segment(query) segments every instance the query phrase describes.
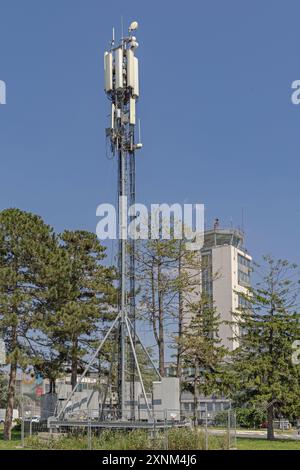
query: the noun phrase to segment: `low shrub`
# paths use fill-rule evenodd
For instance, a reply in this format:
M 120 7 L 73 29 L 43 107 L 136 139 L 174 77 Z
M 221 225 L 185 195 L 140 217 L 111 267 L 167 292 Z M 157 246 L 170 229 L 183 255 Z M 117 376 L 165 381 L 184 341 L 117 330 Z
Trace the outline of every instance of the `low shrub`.
M 154 436 L 144 430 L 136 430 L 128 432 L 123 431 L 103 430 L 98 436 L 94 435 L 91 440 L 91 448 L 94 450 L 161 450 L 165 449 L 174 450 L 204 450 L 206 446 L 205 434 L 202 430 L 186 428 L 174 428 L 167 431 L 156 431 Z M 88 449 L 89 445 L 87 434 L 84 434 L 76 432 L 76 435 L 72 434 L 59 436 L 56 435 L 45 440 L 37 436 L 30 437 L 25 440 L 25 447 L 38 450 L 71 450 Z M 226 434 L 219 436 L 208 435 L 208 445 L 209 449 L 227 449 L 227 435 Z

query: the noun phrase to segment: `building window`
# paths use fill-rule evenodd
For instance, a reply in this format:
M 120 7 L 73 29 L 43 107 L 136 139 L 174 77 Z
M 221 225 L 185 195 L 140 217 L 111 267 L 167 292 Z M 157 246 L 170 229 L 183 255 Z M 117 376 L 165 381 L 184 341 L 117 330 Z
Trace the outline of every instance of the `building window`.
M 251 302 L 249 302 L 243 295 L 239 294 L 238 295 L 238 308 L 242 310 L 247 309 L 251 309 Z
M 211 254 L 207 254 L 202 256 L 202 287 L 203 291 L 208 297 L 212 299 L 213 295 L 213 291 L 212 272 L 212 263 Z
M 222 403 L 218 402 L 216 402 L 215 405 L 215 412 L 219 412 L 222 411 Z
M 153 402 L 153 406 L 157 406 L 162 405 L 162 400 L 160 399 L 154 399 Z
M 208 402 L 207 405 L 207 410 L 208 412 L 212 412 L 214 411 L 214 407 L 212 402 Z
M 241 286 L 242 285 L 250 286 L 250 272 L 248 272 L 248 273 L 239 269 L 238 272 L 238 282 Z
M 241 266 L 243 266 L 249 269 L 250 271 L 251 267 L 251 263 L 249 259 L 244 256 L 243 256 L 240 254 L 238 254 L 238 264 Z
M 238 254 L 238 280 L 239 284 L 249 286 L 250 284 L 250 275 L 252 270 L 251 267 L 251 263 L 249 259 L 244 256 L 240 254 Z

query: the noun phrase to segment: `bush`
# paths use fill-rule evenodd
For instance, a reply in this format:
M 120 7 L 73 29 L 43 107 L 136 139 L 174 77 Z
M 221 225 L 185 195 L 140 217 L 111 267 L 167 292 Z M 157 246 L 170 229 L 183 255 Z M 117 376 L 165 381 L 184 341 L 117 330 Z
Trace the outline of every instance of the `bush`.
M 233 410 L 236 414 L 236 426 L 244 428 L 258 428 L 265 419 L 265 414 L 263 411 L 252 408 L 237 408 Z M 215 416 L 214 421 L 215 425 L 220 426 L 226 426 L 227 428 L 228 422 L 228 411 L 224 411 L 219 413 Z
M 13 420 L 13 427 L 14 431 L 19 431 L 17 432 L 21 431 L 21 426 L 22 420 L 19 418 L 17 418 Z
M 102 431 L 99 437 L 93 437 L 92 444 L 93 449 L 105 450 L 109 449 L 114 450 L 146 450 L 151 448 L 148 433 L 143 430 L 129 431 L 131 432 L 117 431 L 106 430 Z
M 194 450 L 198 449 L 201 442 L 201 431 L 196 430 L 192 429 L 182 428 L 172 428 L 168 433 L 168 448 L 171 450 Z
M 217 413 L 214 418 L 214 425 L 219 426 L 227 427 L 228 425 L 228 411 L 224 411 Z
M 237 408 L 236 411 L 236 418 L 237 426 L 248 428 L 256 428 L 260 426 L 261 424 L 265 419 L 265 412 L 252 408 Z

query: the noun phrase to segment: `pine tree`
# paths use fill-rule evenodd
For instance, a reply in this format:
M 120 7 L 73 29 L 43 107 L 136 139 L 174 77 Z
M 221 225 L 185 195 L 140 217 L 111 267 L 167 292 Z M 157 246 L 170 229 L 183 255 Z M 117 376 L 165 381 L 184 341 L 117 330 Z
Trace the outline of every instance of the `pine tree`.
M 237 338 L 240 346 L 234 351 L 230 368 L 229 380 L 234 395 L 248 405 L 257 407 L 266 411 L 268 424 L 267 435 L 268 439 L 274 439 L 274 421 L 275 415 L 283 415 L 292 418 L 299 416 L 300 410 L 300 373 L 299 366 L 292 364 L 293 342 L 300 337 L 300 327 L 297 298 L 299 289 L 299 282 L 296 278 L 296 266 L 284 260 L 273 260 L 270 256 L 266 256 L 262 267 L 256 267 L 261 279 L 254 288 L 249 288 L 249 294 L 242 295 L 243 305 L 235 315 L 238 326 Z
M 8 387 L 8 383 L 7 378 L 0 370 L 0 408 L 5 408 L 7 403 Z
M 99 340 L 101 329 L 105 327 L 112 317 L 113 308 L 116 303 L 116 290 L 113 284 L 116 277 L 115 270 L 102 264 L 105 258 L 105 249 L 94 234 L 84 231 L 65 231 L 61 236 L 62 245 L 61 250 L 65 253 L 69 267 L 68 276 L 63 278 L 65 288 L 63 297 L 59 299 L 54 312 L 48 318 L 46 331 L 58 353 L 62 361 L 71 365 L 71 383 L 74 388 L 76 384 L 78 371 L 84 367 L 85 363 L 84 356 L 88 355 Z
M 222 378 L 224 367 L 224 359 L 227 352 L 226 348 L 222 345 L 219 337 L 220 317 L 212 303 L 211 299 L 203 292 L 199 301 L 190 304 L 191 322 L 184 327 L 181 337 L 177 338 L 181 348 L 183 367 L 184 371 L 183 376 L 183 387 L 193 393 L 194 397 L 194 404 L 195 420 L 198 403 L 198 397 L 200 392 L 204 395 L 221 392 L 222 388 Z M 186 371 L 190 371 L 189 375 Z
M 43 222 L 40 217 L 17 209 L 10 209 L 0 212 L 0 329 L 5 342 L 7 354 L 7 361 L 10 366 L 7 403 L 4 430 L 4 439 L 9 440 L 11 436 L 12 419 L 15 400 L 15 391 L 17 371 L 18 366 L 25 367 L 31 360 L 28 350 L 30 341 L 35 329 L 37 319 L 42 317 L 45 305 L 47 302 L 48 292 L 45 281 L 49 267 L 52 263 L 51 258 L 56 245 L 56 241 L 51 228 Z

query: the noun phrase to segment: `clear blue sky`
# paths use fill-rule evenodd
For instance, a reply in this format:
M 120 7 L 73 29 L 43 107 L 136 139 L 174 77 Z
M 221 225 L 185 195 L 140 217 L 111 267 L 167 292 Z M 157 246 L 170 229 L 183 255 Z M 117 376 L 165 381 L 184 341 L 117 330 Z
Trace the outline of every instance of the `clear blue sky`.
M 266 251 L 300 263 L 299 244 L 300 235 L 299 212 L 299 152 L 300 108 L 291 104 L 291 82 L 300 78 L 299 29 L 300 1 L 212 0 L 106 2 L 98 0 L 0 0 L 0 79 L 7 82 L 7 106 L 0 106 L 0 209 L 15 206 L 38 213 L 58 231 L 68 228 L 82 228 L 94 231 L 97 220 L 94 212 L 100 202 L 115 202 L 116 186 L 115 163 L 106 159 L 104 129 L 108 112 L 108 104 L 103 92 L 103 52 L 110 39 L 112 25 L 120 34 L 120 15 L 124 16 L 125 27 L 133 18 L 140 22 L 138 34 L 141 75 L 141 99 L 139 103 L 144 149 L 138 154 L 137 171 L 137 193 L 139 202 L 197 202 L 205 204 L 208 225 L 218 215 L 222 225 L 241 225 L 241 214 L 244 207 L 248 249 L 257 257 Z

